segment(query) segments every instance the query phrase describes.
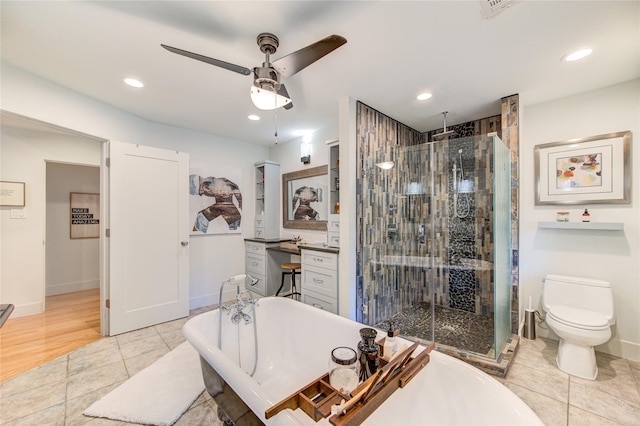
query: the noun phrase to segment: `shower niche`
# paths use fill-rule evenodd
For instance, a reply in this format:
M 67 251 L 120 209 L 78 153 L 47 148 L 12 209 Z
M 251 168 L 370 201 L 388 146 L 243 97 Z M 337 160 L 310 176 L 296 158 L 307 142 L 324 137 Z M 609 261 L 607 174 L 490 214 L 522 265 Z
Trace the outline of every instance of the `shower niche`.
M 408 133 L 412 143 L 405 146 L 369 143 L 361 151 L 363 174 L 359 180 L 358 211 L 361 240 L 358 249 L 358 284 L 361 322 L 385 329 L 389 321 L 400 329 L 403 336 L 420 341 L 435 341 L 439 348 L 458 352 L 462 351 L 495 360 L 511 336 L 511 242 L 511 169 L 509 148 L 496 136 L 472 136 L 425 143 L 418 133 Z

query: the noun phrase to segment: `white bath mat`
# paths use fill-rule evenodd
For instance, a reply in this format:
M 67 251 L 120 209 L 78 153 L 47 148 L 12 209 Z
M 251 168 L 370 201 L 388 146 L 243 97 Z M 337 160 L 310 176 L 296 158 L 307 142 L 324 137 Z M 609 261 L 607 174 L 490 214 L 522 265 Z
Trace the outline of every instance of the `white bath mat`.
M 129 422 L 153 425 L 173 425 L 202 392 L 205 388 L 202 376 L 198 352 L 187 342 L 185 342 L 143 370 L 136 374 L 124 383 L 96 402 L 84 411 L 85 416 L 100 417 Z

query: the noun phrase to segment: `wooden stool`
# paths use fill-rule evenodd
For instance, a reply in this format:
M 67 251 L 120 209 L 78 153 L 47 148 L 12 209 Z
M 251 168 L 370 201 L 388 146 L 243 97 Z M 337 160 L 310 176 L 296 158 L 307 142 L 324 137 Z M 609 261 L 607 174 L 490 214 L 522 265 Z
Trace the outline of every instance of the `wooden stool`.
M 301 263 L 285 263 L 281 265 L 282 270 L 282 276 L 281 285 L 275 295 L 278 296 L 284 285 L 286 275 L 291 275 L 291 293 L 283 295 L 283 297 L 288 297 L 301 296 L 301 293 L 297 292 L 295 276 L 300 275 Z M 299 301 L 299 297 L 295 299 Z

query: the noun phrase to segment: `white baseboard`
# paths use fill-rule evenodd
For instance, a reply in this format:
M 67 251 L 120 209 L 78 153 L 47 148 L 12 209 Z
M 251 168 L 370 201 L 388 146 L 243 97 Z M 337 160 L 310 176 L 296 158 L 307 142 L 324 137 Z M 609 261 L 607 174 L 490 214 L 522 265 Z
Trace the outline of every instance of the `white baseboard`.
M 47 296 L 62 294 L 72 292 L 92 289 L 99 288 L 100 283 L 98 278 L 93 280 L 83 281 L 66 283 L 47 285 L 45 289 L 46 295 Z
M 40 302 L 35 303 L 20 305 L 14 305 L 14 309 L 9 318 L 14 318 L 27 316 L 39 314 L 44 312 L 44 303 Z

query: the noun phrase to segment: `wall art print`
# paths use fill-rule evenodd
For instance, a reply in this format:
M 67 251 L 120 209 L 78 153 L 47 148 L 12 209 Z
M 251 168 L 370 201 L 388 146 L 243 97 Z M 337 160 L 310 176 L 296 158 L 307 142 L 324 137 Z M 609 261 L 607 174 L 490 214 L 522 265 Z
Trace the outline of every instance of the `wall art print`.
M 191 235 L 201 235 L 241 233 L 243 199 L 241 190 L 242 184 L 242 173 L 241 169 L 219 166 L 209 166 L 192 162 L 190 170 L 189 183 L 189 216 L 191 231 Z
M 631 172 L 630 155 L 631 131 L 620 132 L 540 145 L 534 148 L 536 191 L 535 205 L 554 204 L 617 203 L 630 203 Z
M 94 193 L 84 193 L 70 192 L 70 239 L 98 238 L 100 234 L 100 194 Z

